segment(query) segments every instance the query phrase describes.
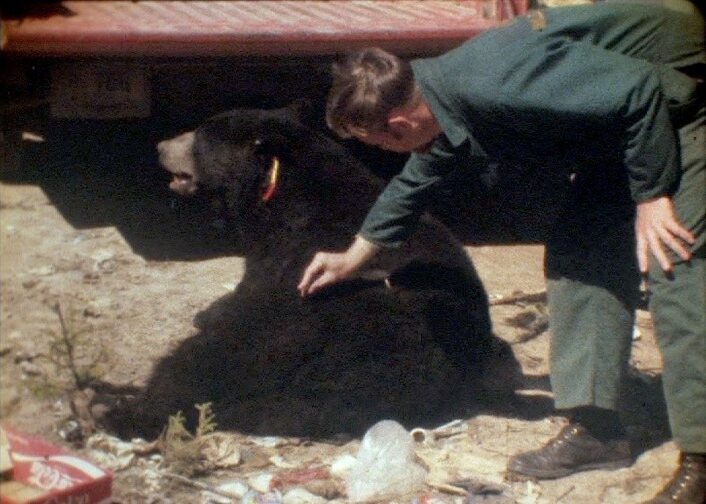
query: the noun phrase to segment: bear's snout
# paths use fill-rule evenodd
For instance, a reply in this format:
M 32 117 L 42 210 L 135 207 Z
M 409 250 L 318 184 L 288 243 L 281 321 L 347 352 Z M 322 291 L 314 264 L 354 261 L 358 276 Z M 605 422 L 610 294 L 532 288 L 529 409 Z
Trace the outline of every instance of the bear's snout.
M 193 153 L 193 147 L 195 135 L 194 132 L 187 132 L 170 139 L 162 141 L 157 144 L 157 149 L 159 156 L 159 162 L 161 166 L 172 174 L 172 179 L 169 185 L 170 189 L 179 194 L 186 196 L 193 194 L 198 189 L 198 183 L 195 171 L 195 163 Z

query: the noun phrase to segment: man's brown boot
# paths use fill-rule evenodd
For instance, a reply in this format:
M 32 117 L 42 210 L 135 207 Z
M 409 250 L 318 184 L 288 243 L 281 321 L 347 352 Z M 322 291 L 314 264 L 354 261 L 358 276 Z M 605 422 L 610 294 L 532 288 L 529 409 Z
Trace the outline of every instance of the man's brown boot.
M 628 439 L 624 438 L 602 441 L 594 437 L 581 424 L 570 424 L 562 429 L 558 436 L 549 441 L 544 447 L 511 457 L 508 463 L 508 477 L 513 478 L 524 478 L 553 479 L 563 477 L 579 471 L 602 469 L 615 469 L 630 466 L 633 460 Z
M 671 481 L 664 487 L 660 493 L 651 500 L 648 501 L 644 504 L 706 504 L 706 454 L 695 454 L 683 453 L 681 456 L 680 465 Z

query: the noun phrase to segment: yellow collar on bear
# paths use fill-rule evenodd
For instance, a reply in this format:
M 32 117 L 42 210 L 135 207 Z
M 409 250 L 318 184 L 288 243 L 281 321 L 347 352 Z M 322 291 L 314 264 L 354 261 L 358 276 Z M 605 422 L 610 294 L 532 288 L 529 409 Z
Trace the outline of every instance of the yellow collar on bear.
M 272 162 L 269 173 L 269 179 L 268 184 L 265 189 L 262 195 L 261 200 L 266 203 L 269 202 L 276 192 L 279 174 L 280 165 L 280 161 L 277 157 L 273 157 Z

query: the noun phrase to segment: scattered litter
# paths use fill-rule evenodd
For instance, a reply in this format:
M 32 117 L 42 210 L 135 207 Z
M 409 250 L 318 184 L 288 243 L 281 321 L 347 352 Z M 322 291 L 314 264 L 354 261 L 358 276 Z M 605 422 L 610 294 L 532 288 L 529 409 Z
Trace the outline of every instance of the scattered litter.
M 83 437 L 82 429 L 80 423 L 72 419 L 65 422 L 63 426 L 58 430 L 58 435 L 64 440 L 68 442 L 76 442 L 80 441 Z
M 290 469 L 298 467 L 298 465 L 290 462 L 287 462 L 282 456 L 278 455 L 274 455 L 269 458 L 269 460 L 275 467 L 283 469 Z
M 229 468 L 237 466 L 241 461 L 241 455 L 240 446 L 235 437 L 224 433 L 216 432 L 207 435 L 203 437 L 201 448 L 201 452 L 210 466 L 214 468 Z
M 324 504 L 328 502 L 328 500 L 322 497 L 313 494 L 302 488 L 294 488 L 285 494 L 282 499 L 282 504 Z
M 527 481 L 525 489 L 525 493 L 516 499 L 517 504 L 537 504 L 541 494 L 539 486 L 531 481 Z
M 421 444 L 429 444 L 439 439 L 450 437 L 466 432 L 468 429 L 462 420 L 458 419 L 430 430 L 418 427 L 411 430 L 410 433 L 414 441 Z
M 357 455 L 357 463 L 346 477 L 347 494 L 351 502 L 358 502 L 372 500 L 380 500 L 397 495 L 407 494 L 420 490 L 424 487 L 427 471 L 415 461 L 414 443 L 409 432 L 398 423 L 392 420 L 384 420 L 377 423 L 366 432 Z
M 199 504 L 232 504 L 234 499 L 227 497 L 223 496 L 207 491 L 203 491 L 201 494 Z
M 309 492 L 313 494 L 329 500 L 338 498 L 344 496 L 346 493 L 345 485 L 341 479 L 331 478 L 332 479 L 318 480 L 312 480 L 303 484 L 302 487 Z
M 411 504 L 448 504 L 448 500 L 432 494 L 426 493 L 425 494 L 415 497 L 411 500 Z
M 231 498 L 232 499 L 239 498 L 239 495 L 231 494 L 229 491 L 221 489 L 212 485 L 177 474 L 168 472 L 159 472 L 160 475 L 188 486 L 200 489 L 215 495 Z M 245 495 L 242 502 L 245 502 Z
M 222 484 L 217 487 L 218 490 L 224 493 L 233 495 L 239 498 L 243 497 L 249 489 L 247 485 L 240 481 L 235 481 Z
M 273 436 L 254 436 L 250 438 L 251 442 L 256 445 L 267 448 L 276 448 L 295 444 L 299 444 L 299 441 L 288 438 Z
M 441 482 L 429 481 L 427 483 L 428 486 L 437 490 L 441 492 L 453 495 L 465 496 L 468 495 L 468 491 L 465 488 L 451 484 Z
M 503 494 L 498 495 L 490 494 L 486 494 L 482 495 L 469 495 L 466 499 L 463 504 L 515 504 L 516 502 L 513 498 Z
M 143 488 L 146 492 L 154 494 L 160 492 L 162 489 L 162 482 L 163 478 L 162 473 L 153 467 L 147 467 L 141 469 L 141 477 L 143 484 Z
M 234 499 L 242 499 L 250 489 L 247 485 L 239 481 L 223 483 L 216 488 L 216 493 L 205 489 L 201 494 L 201 504 L 232 504 Z
M 308 468 L 285 471 L 280 472 L 274 475 L 270 483 L 270 488 L 281 488 L 292 485 L 297 485 L 307 483 L 316 480 L 325 480 L 331 477 L 330 472 L 325 468 L 320 467 L 316 468 Z
M 241 500 L 241 504 L 283 504 L 282 495 L 278 491 L 270 492 L 263 494 L 251 490 L 243 496 Z
M 120 439 L 103 433 L 97 433 L 86 439 L 86 447 L 92 450 L 89 454 L 103 465 L 115 471 L 123 470 L 133 464 L 137 456 L 152 453 L 156 448 L 156 444 L 137 438 L 129 442 Z
M 248 485 L 258 492 L 264 493 L 270 491 L 273 478 L 273 474 L 269 473 L 260 473 L 250 476 L 248 479 Z
M 0 482 L 0 500 L 5 504 L 18 504 L 24 502 L 44 503 L 53 502 L 83 502 L 87 503 L 108 502 L 111 496 L 112 474 L 83 458 L 39 438 L 28 435 L 4 425 L 0 430 L 0 450 L 9 456 L 2 456 L 2 482 Z
M 345 454 L 335 460 L 331 465 L 330 471 L 332 475 L 338 477 L 343 478 L 358 464 L 358 460 L 353 456 L 349 454 Z

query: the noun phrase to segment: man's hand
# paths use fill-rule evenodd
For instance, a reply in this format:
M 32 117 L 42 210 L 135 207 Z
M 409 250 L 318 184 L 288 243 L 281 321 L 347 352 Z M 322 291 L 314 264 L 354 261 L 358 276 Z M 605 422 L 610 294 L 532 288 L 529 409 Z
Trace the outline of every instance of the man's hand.
M 665 245 L 685 260 L 691 259 L 691 254 L 687 246 L 695 242 L 694 236 L 681 224 L 676 216 L 671 198 L 663 196 L 654 199 L 638 203 L 636 220 L 635 224 L 637 244 L 637 254 L 640 271 L 645 274 L 649 269 L 649 255 L 651 251 L 664 271 L 671 271 L 672 264 L 665 249 Z
M 305 296 L 312 294 L 324 287 L 346 279 L 361 267 L 378 252 L 380 247 L 358 236 L 346 252 L 335 253 L 318 252 L 305 270 L 298 287 L 300 295 Z

